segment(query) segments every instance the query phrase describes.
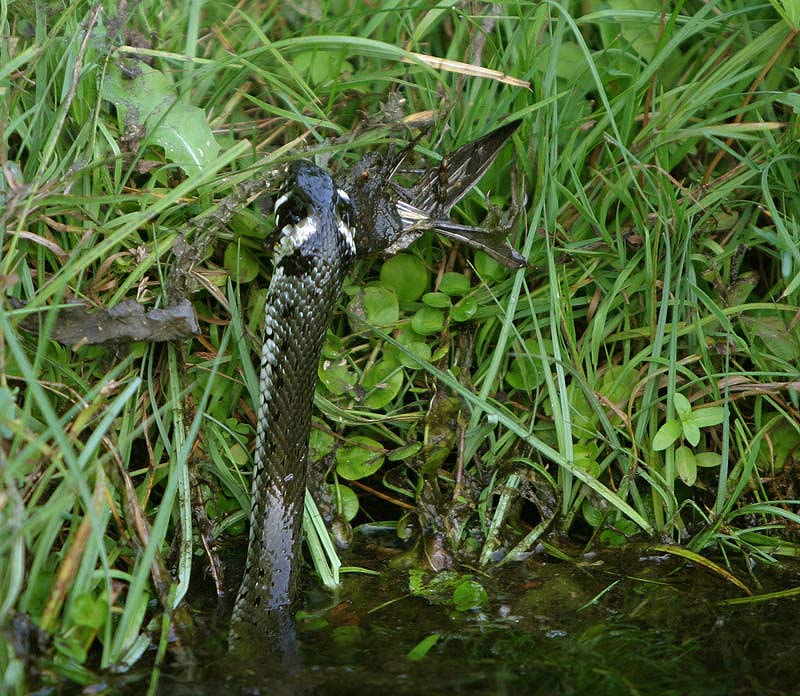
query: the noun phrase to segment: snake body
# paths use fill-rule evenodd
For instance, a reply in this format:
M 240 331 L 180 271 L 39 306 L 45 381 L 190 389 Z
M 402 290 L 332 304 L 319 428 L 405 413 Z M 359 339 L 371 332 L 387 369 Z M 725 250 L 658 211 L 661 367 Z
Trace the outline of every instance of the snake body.
M 306 471 L 312 404 L 322 344 L 341 286 L 356 254 L 351 221 L 353 213 L 347 194 L 337 188 L 327 172 L 303 160 L 292 167 L 274 209 L 279 236 L 274 247 L 274 269 L 266 300 L 265 332 L 260 366 L 260 401 L 258 405 L 250 535 L 245 571 L 232 616 L 232 645 L 246 636 L 265 636 L 276 633 L 275 625 L 290 613 L 297 591 Z

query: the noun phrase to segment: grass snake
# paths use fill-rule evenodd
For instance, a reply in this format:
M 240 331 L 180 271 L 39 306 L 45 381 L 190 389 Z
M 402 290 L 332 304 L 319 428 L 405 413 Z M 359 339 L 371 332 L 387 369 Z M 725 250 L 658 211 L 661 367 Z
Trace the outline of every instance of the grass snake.
M 292 164 L 275 205 L 277 239 L 274 244 L 274 268 L 266 299 L 264 339 L 262 347 L 249 542 L 245 572 L 233 610 L 230 640 L 232 649 L 263 650 L 288 654 L 294 652 L 293 614 L 301 563 L 301 535 L 312 405 L 322 344 L 342 283 L 356 256 L 390 255 L 406 247 L 426 229 L 434 229 L 487 251 L 514 268 L 526 265 L 523 258 L 485 229 L 454 224 L 448 217 L 451 207 L 473 187 L 520 122 L 512 122 L 457 150 L 423 175 L 411 190 L 400 187 L 391 180 L 405 157 L 405 151 L 392 157 L 367 156 L 356 166 L 347 191 L 338 187 L 326 171 L 304 160 Z

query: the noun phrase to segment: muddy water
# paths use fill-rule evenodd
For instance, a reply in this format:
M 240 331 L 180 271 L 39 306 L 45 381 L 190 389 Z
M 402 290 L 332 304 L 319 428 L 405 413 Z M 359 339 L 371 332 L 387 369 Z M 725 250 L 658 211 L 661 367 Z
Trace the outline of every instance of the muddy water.
M 746 595 L 721 576 L 676 558 L 642 549 L 557 560 L 544 554 L 485 574 L 464 568 L 440 585 L 424 574 L 385 570 L 380 576 L 348 575 L 337 597 L 316 589 L 310 580 L 298 629 L 299 652 L 288 669 L 259 656 L 239 663 L 224 650 L 224 622 L 200 616 L 206 639 L 194 646 L 199 660 L 193 667 L 167 667 L 159 681 L 158 692 L 172 696 L 214 694 L 598 694 L 709 694 L 800 694 L 800 600 L 792 597 L 732 606 L 723 602 Z M 755 595 L 800 586 L 800 568 L 757 566 L 751 570 L 733 569 Z M 372 547 L 362 560 L 364 566 L 379 567 Z M 419 644 L 427 639 L 428 653 Z

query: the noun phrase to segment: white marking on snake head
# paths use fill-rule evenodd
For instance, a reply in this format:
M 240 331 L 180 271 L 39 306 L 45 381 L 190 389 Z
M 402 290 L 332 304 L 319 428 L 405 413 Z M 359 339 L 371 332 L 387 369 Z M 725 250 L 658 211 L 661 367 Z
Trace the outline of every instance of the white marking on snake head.
M 290 196 L 288 193 L 282 195 L 275 201 L 274 208 L 276 212 L 289 200 Z
M 343 220 L 338 220 L 338 230 L 339 232 L 345 240 L 351 253 L 355 255 L 356 251 L 355 239 L 352 228 Z
M 284 226 L 281 230 L 281 235 L 274 247 L 274 262 L 276 265 L 286 256 L 298 249 L 318 230 L 319 223 L 315 215 L 309 215 L 295 224 L 289 224 Z

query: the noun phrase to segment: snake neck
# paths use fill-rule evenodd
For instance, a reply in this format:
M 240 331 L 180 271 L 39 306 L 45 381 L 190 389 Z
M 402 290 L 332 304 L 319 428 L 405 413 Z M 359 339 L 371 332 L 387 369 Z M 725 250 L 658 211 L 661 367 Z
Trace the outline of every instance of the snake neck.
M 277 626 L 284 626 L 296 600 L 301 563 L 301 538 L 312 405 L 322 344 L 344 278 L 355 254 L 349 230 L 337 215 L 334 204 L 314 207 L 312 199 L 306 218 L 284 226 L 276 246 L 276 264 L 267 295 L 264 340 L 262 349 L 260 375 L 260 401 L 258 407 L 249 542 L 245 572 L 232 615 L 231 644 L 242 643 L 242 637 L 275 635 Z

